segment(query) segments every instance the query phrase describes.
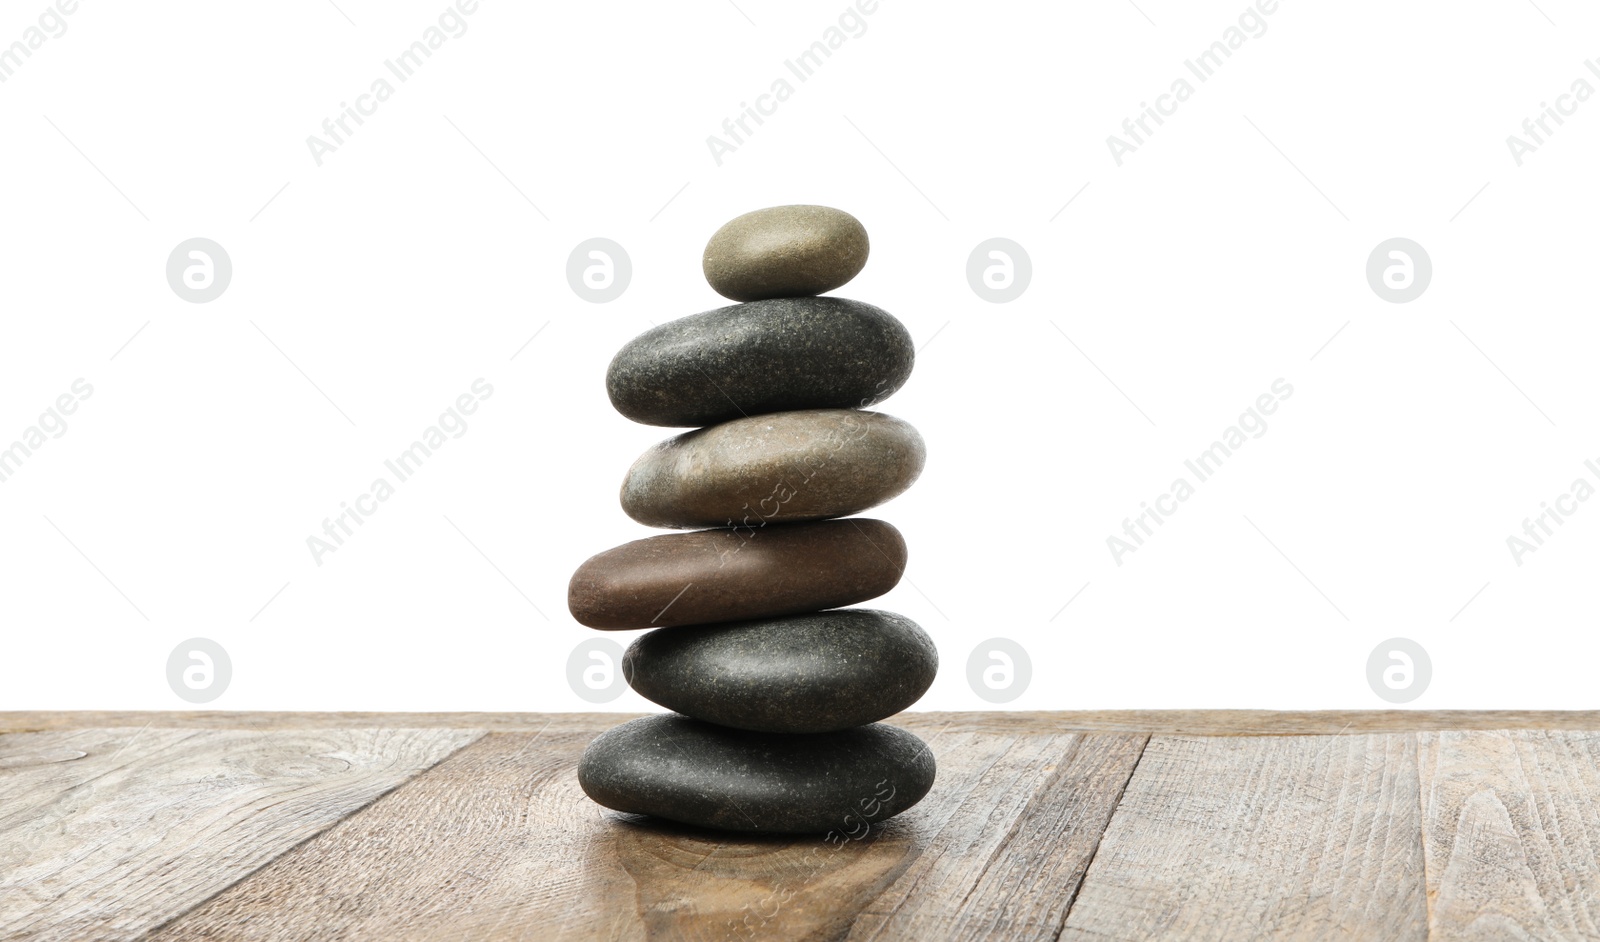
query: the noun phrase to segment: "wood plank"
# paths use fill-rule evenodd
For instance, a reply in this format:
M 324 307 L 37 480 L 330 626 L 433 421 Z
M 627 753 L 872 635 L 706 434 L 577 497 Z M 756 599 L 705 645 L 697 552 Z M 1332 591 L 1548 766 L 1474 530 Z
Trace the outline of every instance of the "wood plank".
M 1236 738 L 1152 737 L 1105 834 L 1068 916 L 1062 941 L 1083 942 L 1114 940 L 1378 940 L 1402 942 L 1425 939 L 1426 925 L 1415 736 L 1411 735 L 1346 735 L 1342 736 Z
M 980 928 L 1007 938 L 1054 938 L 1074 884 L 1133 765 L 1144 737 L 938 735 L 924 728 L 941 766 L 935 789 L 918 807 L 858 837 L 734 837 L 606 812 L 584 797 L 576 782 L 576 761 L 593 733 L 492 734 L 152 935 L 150 942 L 227 938 L 262 942 L 315 937 L 437 939 L 794 939 L 851 938 L 961 938 Z
M 993 736 L 918 728 L 933 746 L 941 769 L 934 789 L 915 809 L 851 841 L 843 835 L 757 842 L 635 826 L 624 833 L 623 866 L 635 880 L 638 908 L 650 939 L 1055 939 L 1070 899 L 1142 747 L 1143 736 L 1021 735 Z
M 633 900 L 633 883 L 622 863 L 635 828 L 613 826 L 576 785 L 576 762 L 592 733 L 568 731 L 545 733 L 492 733 L 371 806 L 283 856 L 245 880 L 151 934 L 150 942 L 188 939 L 299 940 L 318 938 L 513 939 L 644 938 Z
M 99 727 L 150 726 L 154 728 L 279 730 L 283 729 L 424 728 L 472 729 L 487 732 L 528 732 L 574 730 L 600 731 L 643 714 L 603 712 L 575 713 L 377 712 L 270 712 L 220 711 L 90 711 L 0 712 L 0 733 L 62 730 Z
M 941 792 L 924 815 L 907 818 L 901 838 L 919 848 L 915 860 L 892 886 L 872 899 L 855 921 L 848 939 L 1056 940 L 1071 902 L 1149 737 L 1125 734 L 1081 734 L 1005 735 L 947 731 L 940 738 Z
M 1591 940 L 1600 938 L 1600 738 L 1600 734 L 1561 731 L 1429 732 L 1419 735 L 1431 940 Z
M 892 722 L 986 732 L 1113 732 L 1166 735 L 1312 735 L 1452 729 L 1533 729 L 1600 730 L 1600 711 L 1441 711 L 1417 710 L 1350 711 L 1195 710 L 1128 710 L 1120 711 L 1011 711 L 965 712 L 913 711 L 894 716 Z M 491 731 L 588 730 L 596 733 L 642 713 L 388 713 L 382 712 L 304 713 L 205 711 L 72 711 L 66 712 L 0 712 L 0 732 L 12 732 L 151 725 L 160 728 L 258 729 L 395 728 L 464 728 Z
M 132 937 L 188 909 L 478 737 L 479 732 L 459 730 L 348 730 L 306 731 L 164 730 L 148 728 L 6 735 L 0 738 L 0 848 L 7 848 L 8 865 L 0 870 L 0 939 L 81 941 Z

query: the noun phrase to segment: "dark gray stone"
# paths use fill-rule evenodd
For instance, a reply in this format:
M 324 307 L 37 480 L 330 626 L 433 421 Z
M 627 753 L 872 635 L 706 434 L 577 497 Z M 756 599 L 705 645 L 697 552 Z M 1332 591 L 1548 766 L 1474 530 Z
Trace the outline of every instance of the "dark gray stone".
M 911 620 L 895 613 L 869 609 L 842 609 L 772 619 L 660 629 L 634 640 L 623 660 L 624 677 L 643 697 L 674 711 L 723 726 L 771 733 L 817 733 L 841 730 L 881 720 L 912 705 L 932 684 L 939 661 L 933 640 Z
M 925 463 L 925 443 L 913 427 L 900 419 L 880 413 L 838 409 L 791 411 L 738 419 L 679 435 L 653 446 L 632 464 L 621 489 L 621 505 L 628 515 L 645 525 L 676 528 L 722 527 L 759 528 L 768 524 L 814 520 L 856 514 L 899 495 L 917 479 Z
M 810 408 L 864 408 L 886 399 L 903 385 L 912 371 L 915 351 L 909 332 L 895 317 L 870 304 L 836 297 L 771 299 L 729 306 L 667 322 L 634 338 L 617 353 L 607 370 L 607 390 L 613 404 L 622 415 L 642 424 L 679 427 L 708 425 L 743 416 Z
M 900 813 L 918 802 L 932 786 L 937 768 L 931 750 L 917 736 L 896 727 L 874 724 L 837 732 L 809 735 L 764 734 L 726 728 L 673 714 L 637 718 L 600 734 L 586 749 L 577 768 L 580 785 L 593 800 L 616 811 L 650 815 L 687 824 L 731 831 L 782 833 L 837 833 L 855 837 L 865 825 Z
M 845 285 L 864 267 L 870 251 L 866 230 L 853 215 L 830 207 L 811 205 L 791 205 L 767 208 L 742 215 L 723 225 L 710 239 L 703 255 L 703 270 L 709 284 L 717 293 L 737 301 L 816 295 Z

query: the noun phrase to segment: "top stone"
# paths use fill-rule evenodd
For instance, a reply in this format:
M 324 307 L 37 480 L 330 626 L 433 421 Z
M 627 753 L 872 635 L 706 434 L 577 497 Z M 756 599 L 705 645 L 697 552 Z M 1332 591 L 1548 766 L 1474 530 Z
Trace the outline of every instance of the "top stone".
M 860 222 L 848 213 L 828 207 L 812 205 L 791 205 L 762 209 L 739 216 L 722 226 L 709 240 L 703 256 L 703 270 L 709 284 L 718 293 L 737 302 L 784 297 L 802 297 L 820 294 L 843 286 L 864 268 L 869 252 L 868 235 Z

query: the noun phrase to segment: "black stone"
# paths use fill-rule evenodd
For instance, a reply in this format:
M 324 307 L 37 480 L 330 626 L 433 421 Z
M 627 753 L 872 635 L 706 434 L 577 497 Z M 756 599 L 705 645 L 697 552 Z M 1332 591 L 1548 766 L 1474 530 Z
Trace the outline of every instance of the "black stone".
M 634 689 L 649 700 L 680 713 L 723 726 L 775 733 L 815 733 L 841 730 L 881 720 L 912 705 L 931 685 L 938 667 L 937 650 L 931 638 L 911 620 L 894 613 L 870 609 L 842 609 L 779 618 L 668 628 L 648 632 L 634 641 L 623 659 L 624 676 Z
M 632 339 L 613 359 L 607 373 L 607 391 L 616 410 L 634 421 L 655 426 L 688 427 L 709 425 L 748 415 L 812 408 L 864 408 L 886 399 L 903 385 L 913 369 L 914 347 L 909 332 L 896 318 L 871 304 L 835 297 L 773 298 L 729 306 L 667 322 Z
M 855 836 L 868 824 L 899 814 L 919 801 L 933 785 L 936 768 L 931 750 L 912 733 L 878 723 L 837 732 L 811 735 L 764 734 L 726 728 L 668 713 L 640 718 L 606 731 L 592 741 L 579 761 L 578 776 L 583 790 L 597 803 L 621 812 L 644 814 L 692 825 L 731 831 L 782 833 L 836 833 Z

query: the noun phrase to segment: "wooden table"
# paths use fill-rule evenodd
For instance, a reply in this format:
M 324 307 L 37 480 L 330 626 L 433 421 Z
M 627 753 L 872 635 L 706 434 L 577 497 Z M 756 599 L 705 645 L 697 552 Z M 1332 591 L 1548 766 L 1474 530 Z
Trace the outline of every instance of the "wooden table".
M 1228 712 L 908 713 L 893 720 L 932 742 L 940 778 L 921 805 L 841 847 L 817 837 L 747 839 L 620 816 L 592 804 L 577 787 L 574 766 L 586 742 L 624 715 L 119 713 L 0 714 L 0 940 L 608 939 L 994 939 L 1134 940 L 1157 939 L 1563 940 L 1600 939 L 1600 713 Z

